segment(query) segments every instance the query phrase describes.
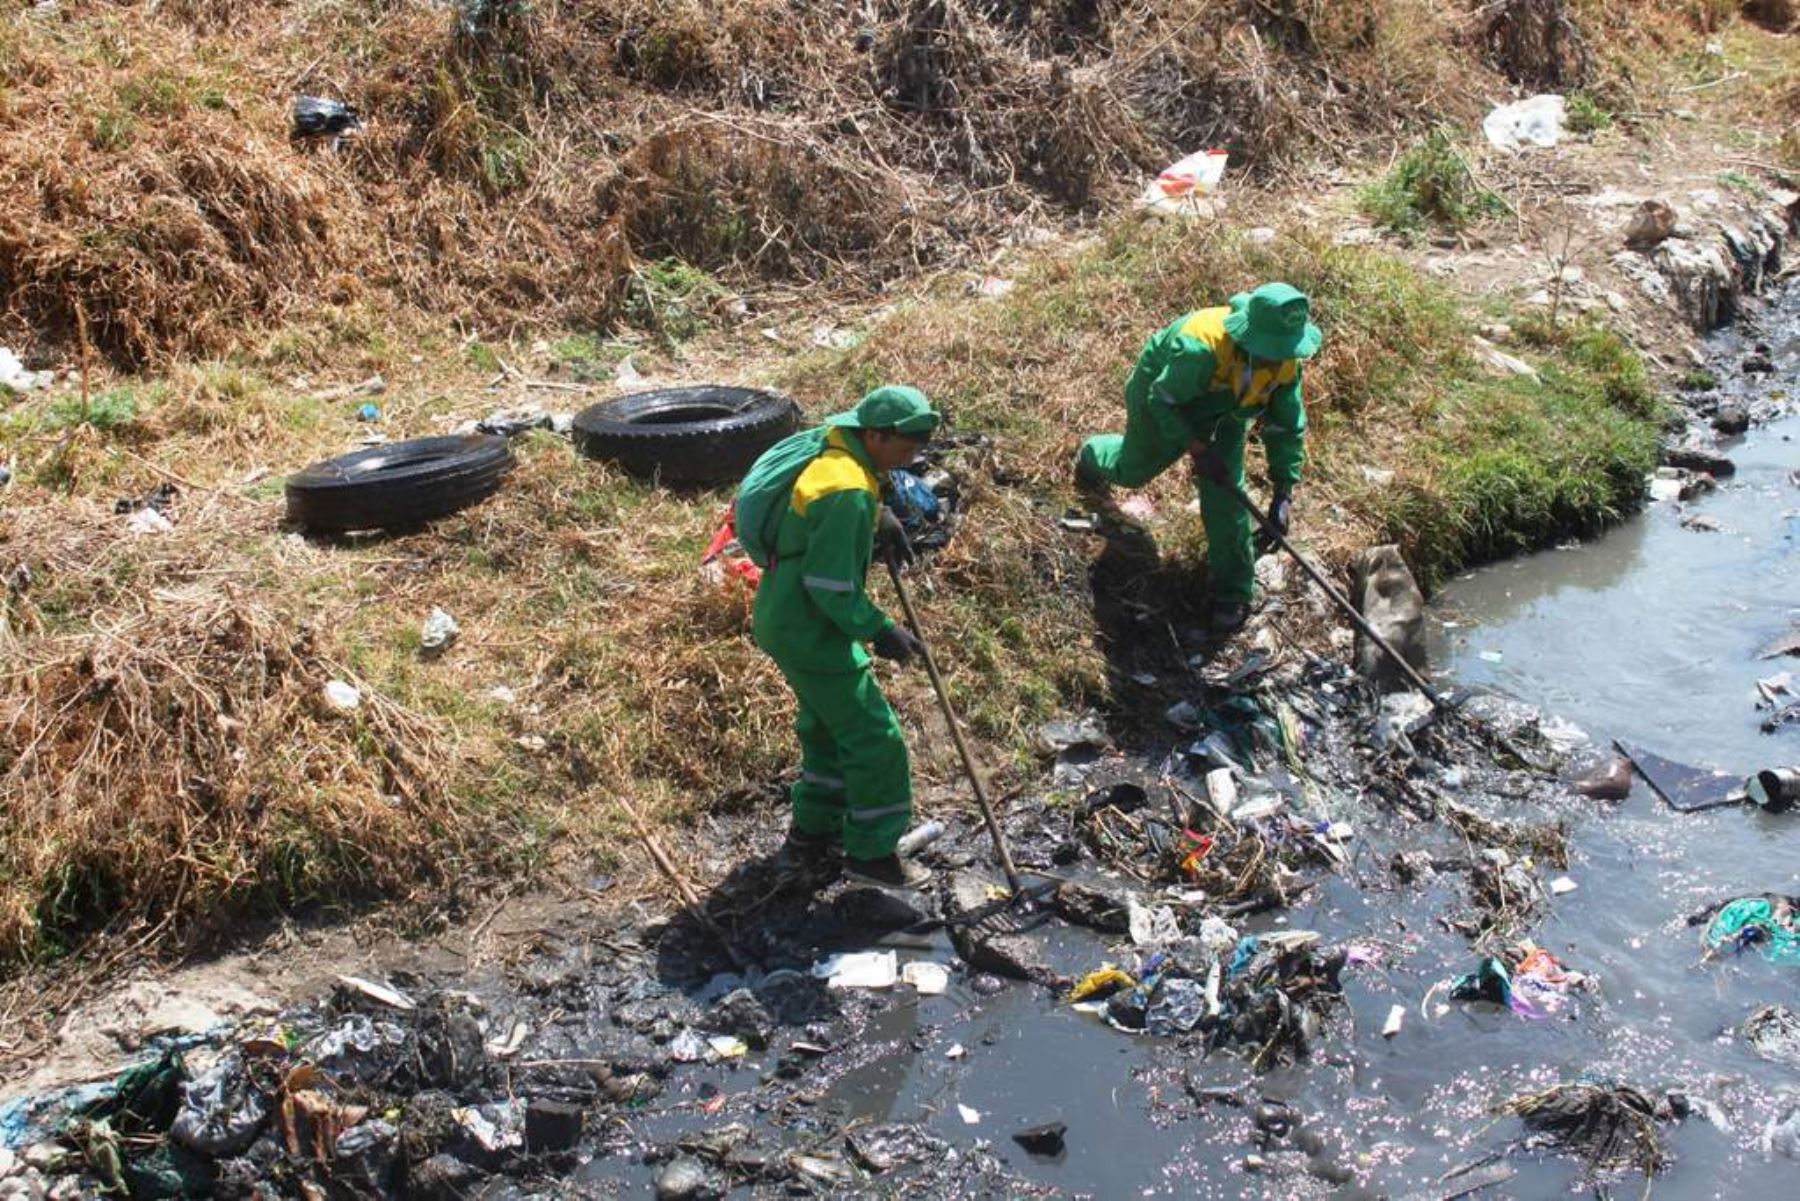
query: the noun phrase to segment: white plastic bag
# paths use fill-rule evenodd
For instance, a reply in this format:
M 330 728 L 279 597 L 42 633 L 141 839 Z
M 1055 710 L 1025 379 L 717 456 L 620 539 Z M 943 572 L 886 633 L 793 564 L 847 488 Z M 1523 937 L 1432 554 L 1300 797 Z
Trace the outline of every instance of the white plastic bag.
M 1496 108 L 1484 119 L 1483 130 L 1490 144 L 1503 149 L 1518 150 L 1527 145 L 1543 147 L 1554 146 L 1563 137 L 1566 109 L 1564 96 L 1544 94 Z
M 1149 183 L 1139 200 L 1139 206 L 1151 211 L 1168 215 L 1211 217 L 1215 211 L 1208 198 L 1219 189 L 1228 161 L 1228 152 L 1214 149 L 1191 154 L 1168 167 Z

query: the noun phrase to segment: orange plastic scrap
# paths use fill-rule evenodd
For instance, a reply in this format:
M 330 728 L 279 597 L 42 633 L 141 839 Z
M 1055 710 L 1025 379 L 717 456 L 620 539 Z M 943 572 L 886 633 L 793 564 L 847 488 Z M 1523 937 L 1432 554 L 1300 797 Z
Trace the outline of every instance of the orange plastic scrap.
M 1514 972 L 1515 977 L 1522 976 L 1532 976 L 1551 984 L 1564 984 L 1573 983 L 1572 979 L 1550 952 L 1534 946 L 1518 965 Z
M 1190 877 L 1197 877 L 1201 865 L 1215 847 L 1215 841 L 1211 836 L 1201 835 L 1191 830 L 1183 830 L 1184 850 L 1179 864 L 1181 871 Z

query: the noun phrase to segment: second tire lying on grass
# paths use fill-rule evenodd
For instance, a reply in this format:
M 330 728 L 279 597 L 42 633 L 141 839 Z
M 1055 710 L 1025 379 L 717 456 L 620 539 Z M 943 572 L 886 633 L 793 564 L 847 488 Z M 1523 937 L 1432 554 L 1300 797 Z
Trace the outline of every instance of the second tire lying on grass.
M 387 444 L 316 463 L 286 480 L 287 519 L 311 531 L 327 533 L 411 527 L 451 513 L 491 496 L 515 461 L 505 438 L 487 435 L 460 435 L 422 438 Z
M 800 409 L 791 399 L 774 392 L 755 389 L 707 386 L 654 390 L 599 403 L 580 412 L 574 419 L 573 440 L 583 455 L 614 462 L 632 474 L 672 484 L 689 485 L 736 482 L 764 450 L 796 431 Z

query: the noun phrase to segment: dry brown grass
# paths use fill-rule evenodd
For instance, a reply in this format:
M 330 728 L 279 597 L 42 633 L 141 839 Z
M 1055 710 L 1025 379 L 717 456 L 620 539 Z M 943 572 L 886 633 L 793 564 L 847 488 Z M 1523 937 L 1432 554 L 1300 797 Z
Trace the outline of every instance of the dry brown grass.
M 179 929 L 261 903 L 409 894 L 479 862 L 452 816 L 442 766 L 456 759 L 456 733 L 371 691 L 356 714 L 336 714 L 323 701 L 326 680 L 364 681 L 322 649 L 310 622 L 256 588 L 211 580 L 229 524 L 223 511 L 190 511 L 178 533 L 149 547 L 120 532 L 120 519 L 95 507 L 64 504 L 54 516 L 12 507 L 0 520 L 0 539 L 31 578 L 16 573 L 8 601 L 9 651 L 0 685 L 0 807 L 9 817 L 0 833 L 6 887 L 0 897 L 0 958 L 10 960 L 52 949 L 97 926 Z M 62 606 L 79 599 L 94 605 L 75 622 Z M 84 594 L 83 580 L 112 581 L 102 595 Z M 420 831 L 437 831 L 436 846 L 420 840 Z
M 0 186 L 0 333 L 11 346 L 67 347 L 77 306 L 85 307 L 101 350 L 126 366 L 219 352 L 250 327 L 280 323 L 321 304 L 409 305 L 501 331 L 533 323 L 601 327 L 616 317 L 633 256 L 677 255 L 739 283 L 765 278 L 876 284 L 906 270 L 983 253 L 1022 211 L 1076 212 L 1123 192 L 1182 151 L 1225 144 L 1244 170 L 1266 176 L 1468 108 L 1468 62 L 1439 6 L 1420 0 L 1361 5 L 1152 0 L 1014 8 L 961 0 L 885 0 L 866 15 L 793 0 L 734 0 L 730 3 L 568 0 L 532 5 L 474 30 L 436 0 L 369 7 L 341 0 L 298 8 L 269 1 L 122 4 L 69 0 L 53 14 L 23 13 L 0 32 L 0 144 L 10 167 Z M 287 106 L 301 92 L 344 97 L 368 118 L 364 133 L 337 146 L 290 143 Z

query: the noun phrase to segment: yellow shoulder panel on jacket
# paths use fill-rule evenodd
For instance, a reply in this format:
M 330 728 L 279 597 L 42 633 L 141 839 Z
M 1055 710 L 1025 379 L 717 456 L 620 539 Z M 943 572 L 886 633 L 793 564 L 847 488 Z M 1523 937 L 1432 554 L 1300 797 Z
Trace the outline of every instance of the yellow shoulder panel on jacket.
M 1219 306 L 1195 311 L 1183 322 L 1179 329 L 1180 334 L 1205 344 L 1217 352 L 1222 344 L 1229 344 L 1230 340 L 1224 329 L 1224 319 L 1231 311 L 1229 306 Z
M 841 492 L 860 490 L 879 497 L 879 484 L 874 475 L 846 450 L 831 448 L 812 462 L 797 479 L 793 489 L 791 507 L 797 515 L 804 516 L 813 503 L 827 496 Z

